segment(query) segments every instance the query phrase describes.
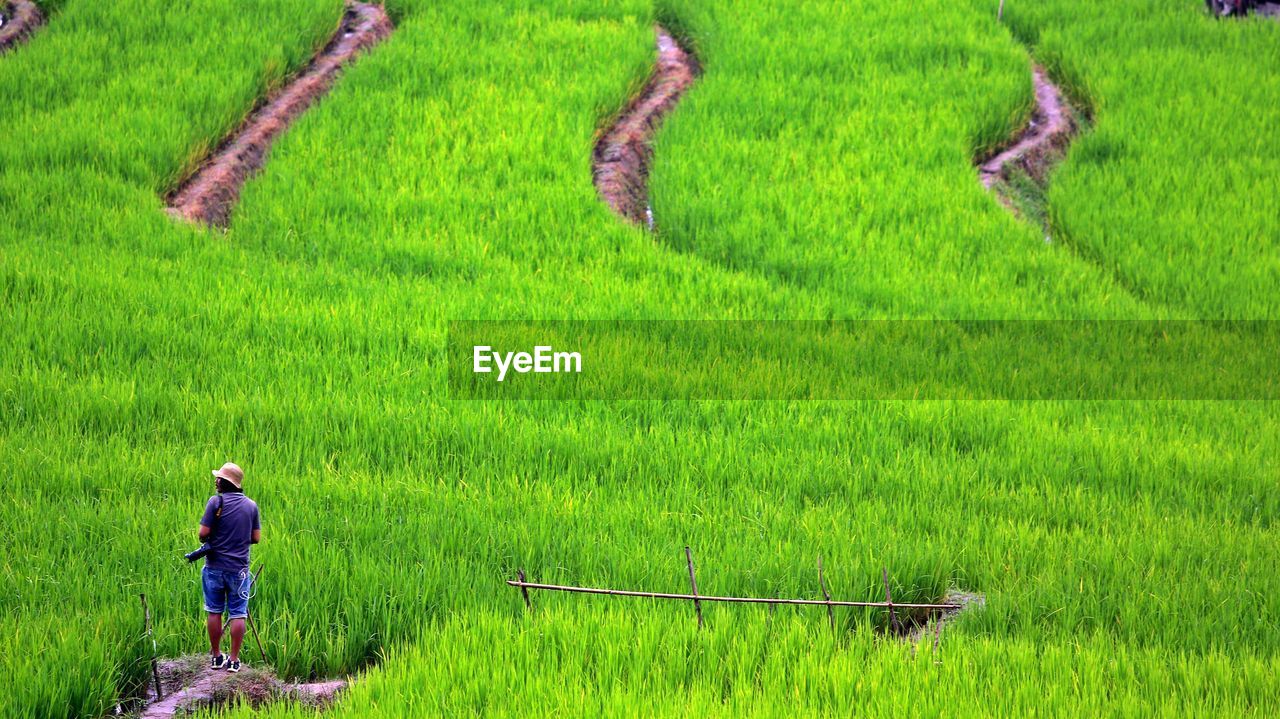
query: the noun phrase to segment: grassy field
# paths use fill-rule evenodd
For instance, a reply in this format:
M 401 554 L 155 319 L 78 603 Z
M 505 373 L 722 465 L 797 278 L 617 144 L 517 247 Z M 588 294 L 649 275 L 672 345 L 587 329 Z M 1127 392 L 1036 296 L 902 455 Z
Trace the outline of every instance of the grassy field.
M 1160 308 L 1141 304 L 1102 271 L 1059 247 L 1046 246 L 1041 232 L 1004 212 L 976 181 L 971 159 L 996 145 L 1023 123 L 1030 108 L 1030 72 L 1026 50 L 1008 36 L 982 2 L 939 3 L 907 10 L 888 3 L 755 4 L 750 11 L 735 10 L 732 3 L 674 2 L 669 9 L 715 71 L 707 74 L 658 139 L 654 192 L 655 216 L 670 246 L 730 268 L 758 273 L 779 286 L 820 288 L 839 317 L 1063 317 L 1146 316 Z
M 1273 715 L 1280 708 L 1279 419 L 1271 402 L 467 402 L 448 399 L 443 364 L 446 321 L 460 318 L 1273 317 L 1276 167 L 1264 132 L 1222 139 L 1214 114 L 1232 109 L 1231 127 L 1278 119 L 1280 65 L 1255 60 L 1276 52 L 1276 26 L 1209 22 L 1195 2 L 1009 2 L 1002 27 L 990 2 L 865 3 L 664 2 L 388 3 L 398 31 L 355 66 L 277 144 L 262 174 L 247 185 L 225 234 L 174 223 L 160 196 L 330 33 L 342 9 L 338 0 L 105 4 L 63 0 L 46 28 L 0 63 L 0 289 L 0 460 L 8 470 L 0 506 L 0 716 L 102 716 L 143 679 L 138 592 L 148 593 L 163 655 L 197 652 L 204 644 L 197 569 L 184 564 L 212 467 L 236 459 L 263 514 L 265 572 L 254 607 L 272 665 L 294 678 L 361 672 L 336 716 L 469 714 L 778 715 L 814 714 Z M 889 567 L 896 600 L 935 600 L 950 586 L 985 593 L 988 606 L 947 630 L 937 653 L 879 637 L 882 612 L 846 611 L 834 637 L 821 610 L 710 606 L 701 633 L 688 606 L 537 594 L 534 618 L 504 581 L 520 566 L 535 580 L 683 591 L 683 546 L 693 546 L 703 592 L 819 597 L 814 559 L 821 554 L 835 596 L 877 599 L 881 567 Z M 658 137 L 653 193 L 657 235 L 618 222 L 596 198 L 589 167 L 593 135 L 648 74 L 656 18 L 690 39 L 706 72 Z M 971 160 L 1020 125 L 1030 106 L 1029 51 L 1090 106 L 1094 125 L 1054 176 L 1048 194 L 1057 243 L 1010 215 L 980 187 Z M 1222 60 L 1190 63 L 1201 49 Z
M 1199 3 L 1152 0 L 1095 4 L 1057 0 L 1010 3 L 1009 25 L 1098 117 L 1095 129 L 1079 140 L 1048 193 L 1052 220 L 1066 243 L 1136 296 L 1201 317 L 1278 317 L 1280 195 L 1275 192 L 1280 160 L 1271 132 L 1280 88 L 1280 23 L 1258 18 L 1240 22 L 1219 22 L 1200 12 Z

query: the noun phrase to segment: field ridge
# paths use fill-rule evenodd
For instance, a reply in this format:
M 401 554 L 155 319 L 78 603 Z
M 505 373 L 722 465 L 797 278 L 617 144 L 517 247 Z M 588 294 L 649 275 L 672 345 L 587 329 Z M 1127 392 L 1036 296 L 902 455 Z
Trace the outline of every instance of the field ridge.
M 229 222 L 231 210 L 245 181 L 262 166 L 273 141 L 318 98 L 328 91 L 343 68 L 361 52 L 385 39 L 395 29 L 382 6 L 363 2 L 347 2 L 342 20 L 328 43 L 296 77 L 263 102 L 227 140 L 185 181 L 168 197 L 169 213 L 193 222 L 225 228 Z
M 45 22 L 45 17 L 38 7 L 30 0 L 14 0 L 0 5 L 0 18 L 3 22 L 0 26 L 0 54 L 6 52 L 25 40 Z
M 1024 128 L 1014 135 L 1006 145 L 980 162 L 978 168 L 980 180 L 985 188 L 994 192 L 1008 208 L 1020 214 L 1007 186 L 1018 172 L 1024 172 L 1041 188 L 1047 183 L 1049 170 L 1065 155 L 1067 146 L 1079 129 L 1063 92 L 1053 81 L 1043 66 L 1036 64 L 1032 69 L 1035 103 L 1031 116 Z
M 600 136 L 593 151 L 593 180 L 602 198 L 618 215 L 635 224 L 645 223 L 652 230 L 654 223 L 648 197 L 648 177 L 653 155 L 651 140 L 666 115 L 671 112 L 700 73 L 699 63 L 691 51 L 681 45 L 673 35 L 660 25 L 655 25 L 657 60 L 653 71 L 643 87 L 629 102 Z

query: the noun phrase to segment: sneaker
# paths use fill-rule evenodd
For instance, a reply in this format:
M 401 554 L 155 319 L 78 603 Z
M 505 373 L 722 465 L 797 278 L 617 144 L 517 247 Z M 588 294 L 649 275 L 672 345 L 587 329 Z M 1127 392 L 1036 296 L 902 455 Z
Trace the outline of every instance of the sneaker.
M 223 668 L 227 661 L 227 657 L 221 653 L 216 656 L 211 657 L 211 661 L 210 665 L 212 670 L 218 670 Z
M 238 660 L 229 660 L 226 664 L 227 671 L 233 673 L 239 672 L 241 667 L 241 662 Z

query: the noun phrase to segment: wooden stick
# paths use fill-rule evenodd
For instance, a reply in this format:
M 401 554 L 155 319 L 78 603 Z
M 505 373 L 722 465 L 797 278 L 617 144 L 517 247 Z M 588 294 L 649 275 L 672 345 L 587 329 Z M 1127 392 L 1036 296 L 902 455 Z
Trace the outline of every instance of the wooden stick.
M 700 600 L 698 596 L 694 567 L 691 555 L 690 547 L 686 545 L 685 550 L 692 591 L 693 601 L 697 615 L 698 625 L 700 629 L 704 626 Z
M 832 601 L 782 598 L 738 597 L 651 592 L 547 584 L 507 580 L 509 586 L 522 588 L 613 596 L 679 600 L 698 600 L 702 602 L 717 602 L 780 605 L 805 605 L 843 607 L 859 607 L 882 608 L 895 607 L 913 609 L 959 609 L 961 604 L 899 603 L 847 601 L 833 600 Z
M 935 654 L 935 661 L 939 645 L 940 637 L 940 631 L 943 620 L 943 616 L 940 614 L 934 618 L 935 624 L 935 633 L 933 649 Z
M 532 612 L 531 602 L 527 588 L 522 586 L 521 590 L 527 611 Z M 525 574 L 522 568 L 517 570 L 519 578 L 522 583 L 525 582 Z
M 254 636 L 256 642 L 259 647 L 260 653 L 264 667 L 267 665 L 264 648 L 252 617 L 252 614 L 246 610 L 246 619 Z M 253 576 L 253 580 L 251 586 L 256 586 L 259 576 L 265 568 L 265 564 L 260 564 L 257 572 Z
M 891 620 L 891 625 L 895 633 L 901 633 L 901 627 L 898 621 L 892 600 L 887 572 L 887 568 L 882 567 L 882 573 L 886 596 L 886 603 L 889 609 Z
M 1000 0 L 998 12 L 998 18 L 997 16 L 998 21 L 1002 21 L 1003 8 L 1005 4 L 1005 0 Z
M 833 608 L 831 604 L 831 597 L 825 585 L 821 556 L 819 555 L 817 559 L 819 580 L 821 590 L 827 605 L 827 611 L 832 631 L 835 632 L 836 628 Z
M 261 659 L 264 667 L 267 665 L 267 662 L 264 649 L 254 622 L 252 616 L 247 614 L 246 616 L 250 627 L 254 635 L 256 643 L 259 646 Z
M 151 639 L 151 652 L 150 661 L 155 688 L 157 701 L 163 699 L 163 690 L 158 672 L 158 665 L 156 657 L 156 644 L 152 634 L 150 613 L 146 598 L 145 593 L 140 593 L 140 598 L 144 614 L 144 621 L 145 635 Z

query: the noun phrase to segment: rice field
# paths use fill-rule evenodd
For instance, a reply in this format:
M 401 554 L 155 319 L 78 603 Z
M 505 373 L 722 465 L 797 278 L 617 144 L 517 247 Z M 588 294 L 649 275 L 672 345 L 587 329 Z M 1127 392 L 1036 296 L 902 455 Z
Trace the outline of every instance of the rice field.
M 386 2 L 396 32 L 357 61 L 274 145 L 263 171 L 246 184 L 225 233 L 169 218 L 164 198 L 268 93 L 305 65 L 339 23 L 341 0 L 42 2 L 49 23 L 0 62 L 0 460 L 7 469 L 0 514 L 0 716 L 105 716 L 142 686 L 149 654 L 137 594 L 147 593 L 161 656 L 204 651 L 198 570 L 185 564 L 212 468 L 231 458 L 246 467 L 246 490 L 262 506 L 264 574 L 252 606 L 270 663 L 286 678 L 357 677 L 332 716 L 537 715 L 1274 715 L 1280 708 L 1279 418 L 1273 401 L 986 400 L 778 401 L 683 400 L 464 401 L 447 393 L 446 330 L 454 320 L 996 319 L 1277 319 L 1278 158 L 1271 129 L 1280 117 L 1280 23 L 1212 21 L 1197 0 L 1009 0 L 1002 23 L 987 0 L 912 3 L 732 1 Z M 650 183 L 655 232 L 620 221 L 597 196 L 590 173 L 593 140 L 650 73 L 656 21 L 694 48 L 704 72 L 657 135 Z M 688 604 L 534 593 L 532 616 L 507 581 L 521 567 L 533 581 L 685 592 L 684 546 L 692 546 L 703 593 L 818 598 L 817 556 L 836 599 L 879 600 L 887 567 L 895 601 L 934 601 L 951 588 L 983 593 L 987 603 L 918 647 L 884 635 L 886 612 L 843 610 L 833 632 L 822 609 L 705 605 L 701 631 Z M 1090 115 L 1045 192 L 1052 242 L 981 188 L 974 162 L 1019 129 L 1031 109 L 1030 59 L 1036 58 Z M 297 716 L 310 710 L 284 704 L 231 715 Z

